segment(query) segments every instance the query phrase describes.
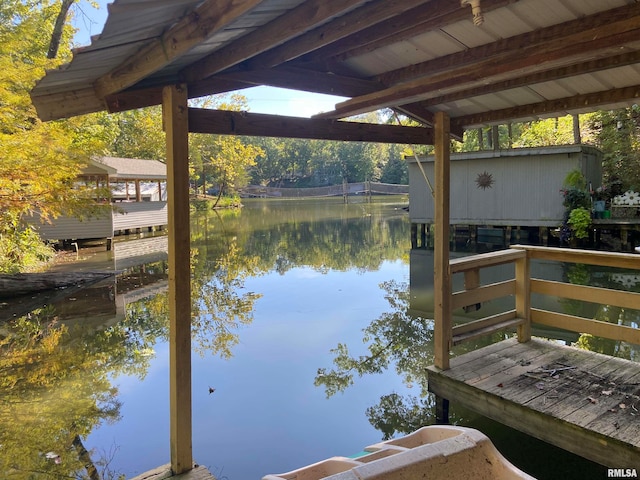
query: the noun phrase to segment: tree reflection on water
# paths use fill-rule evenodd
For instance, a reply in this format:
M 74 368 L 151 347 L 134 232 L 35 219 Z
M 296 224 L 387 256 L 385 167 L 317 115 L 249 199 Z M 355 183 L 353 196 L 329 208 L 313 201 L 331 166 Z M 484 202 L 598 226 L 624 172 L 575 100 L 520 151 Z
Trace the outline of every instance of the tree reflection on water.
M 418 387 L 415 395 L 405 395 L 395 392 L 382 395 L 377 404 L 367 408 L 366 415 L 372 426 L 381 432 L 384 441 L 398 434 L 408 434 L 423 426 L 435 423 L 435 398 L 428 391 L 428 381 L 425 367 L 433 363 L 433 322 L 429 313 L 431 299 L 427 299 L 425 317 L 417 316 L 410 306 L 410 289 L 408 284 L 390 281 L 380 285 L 390 306 L 389 310 L 363 329 L 362 340 L 366 347 L 366 354 L 354 355 L 347 344 L 340 343 L 332 350 L 334 366 L 318 368 L 314 385 L 323 387 L 328 398 L 354 385 L 356 377 L 381 373 L 393 367 L 408 387 Z M 562 476 L 568 478 L 584 478 L 585 474 L 604 471 L 602 467 L 522 434 L 488 419 L 480 417 L 452 400 L 450 422 L 479 428 L 490 436 L 498 448 L 516 463 L 538 478 L 557 478 L 561 468 L 553 461 L 551 470 L 533 459 L 525 452 L 536 451 L 562 464 Z M 640 278 L 635 271 L 568 264 L 556 271 L 545 269 L 547 274 L 560 277 L 549 279 L 578 284 L 640 292 Z M 534 326 L 533 332 L 536 336 L 561 340 L 581 348 L 627 359 L 638 360 L 639 347 L 624 342 L 554 329 L 538 329 Z M 640 311 L 565 299 L 555 299 L 554 304 L 559 312 L 637 328 L 640 323 Z M 504 339 L 514 334 L 509 332 L 497 333 L 453 347 L 453 356 L 458 355 Z M 498 305 L 484 304 L 481 312 L 455 312 L 455 323 L 469 321 L 492 312 Z M 514 438 L 527 448 L 514 448 Z M 421 267 L 425 265 L 424 259 L 420 259 Z
M 327 397 L 343 392 L 354 383 L 354 378 L 372 374 L 379 374 L 392 366 L 408 387 L 416 389 L 416 395 L 402 395 L 396 392 L 392 392 L 381 397 L 376 405 L 368 407 L 365 414 L 372 426 L 381 432 L 384 440 L 390 439 L 397 434 L 408 434 L 421 427 L 435 423 L 434 410 L 435 400 L 432 394 L 428 392 L 428 381 L 426 367 L 433 363 L 433 319 L 412 314 L 410 308 L 410 284 L 391 281 L 380 284 L 391 310 L 384 313 L 363 330 L 362 340 L 367 346 L 367 354 L 355 356 L 351 354 L 347 345 L 340 343 L 331 351 L 334 355 L 332 369 L 318 368 L 314 383 L 318 386 L 324 387 Z M 465 347 L 455 349 L 457 353 L 476 348 L 503 338 L 499 333 L 493 336 L 473 342 Z M 456 422 L 458 418 L 455 412 L 451 412 L 451 421 Z
M 140 346 L 136 339 L 129 335 L 126 323 L 116 325 L 104 330 L 87 334 L 79 329 L 71 329 L 60 322 L 53 307 L 47 307 L 15 320 L 5 327 L 0 345 L 1 352 L 0 361 L 0 470 L 12 478 L 22 479 L 43 477 L 58 478 L 74 478 L 75 472 L 84 472 L 94 479 L 96 466 L 91 463 L 86 455 L 81 455 L 82 446 L 81 439 L 99 424 L 118 420 L 120 405 L 117 399 L 117 390 L 112 386 L 110 376 L 121 373 L 143 375 L 147 364 L 140 354 Z
M 110 468 L 109 461 L 114 452 L 87 452 L 82 442 L 98 425 L 120 420 L 120 403 L 112 380 L 121 375 L 135 376 L 140 380 L 145 379 L 156 343 L 168 341 L 169 332 L 167 282 L 167 262 L 131 267 L 111 283 L 90 289 L 90 295 L 79 292 L 5 323 L 0 332 L 0 471 L 12 479 L 63 478 L 117 479 L 119 475 Z M 225 252 L 217 257 L 213 266 L 202 266 L 197 254 L 192 255 L 193 325 L 194 349 L 203 354 L 207 352 L 226 358 L 232 356 L 232 348 L 238 341 L 238 328 L 252 322 L 253 304 L 259 295 L 242 291 L 244 280 L 248 274 L 237 247 L 231 243 Z M 128 295 L 135 300 L 127 303 L 123 318 L 118 318 L 116 303 Z
M 115 379 L 122 374 L 144 380 L 159 344 L 167 343 L 168 334 L 167 261 L 131 267 L 113 281 L 69 294 L 25 315 L 21 313 L 0 324 L 0 475 L 20 480 L 34 478 L 87 478 L 118 479 L 116 468 L 109 465 L 115 451 L 83 449 L 87 436 L 101 424 L 117 422 L 122 412 Z M 395 206 L 382 207 L 338 204 L 329 209 L 327 202 L 259 202 L 241 212 L 195 214 L 192 218 L 192 304 L 193 348 L 201 354 L 230 358 L 242 334 L 254 321 L 254 308 L 261 294 L 246 289 L 247 280 L 275 272 L 280 277 L 301 266 L 323 275 L 339 271 L 374 272 L 388 259 L 406 261 L 409 247 L 409 225 L 405 213 Z M 385 439 L 433 423 L 433 397 L 429 394 L 425 367 L 433 363 L 432 278 L 420 289 L 426 298 L 419 309 L 410 305 L 410 285 L 395 278 L 379 284 L 388 306 L 365 318 L 361 345 L 341 342 L 332 350 L 333 364 L 317 369 L 314 383 L 330 396 L 346 390 L 361 377 L 394 369 L 410 392 L 383 391 L 362 412 Z M 640 283 L 618 272 L 578 267 L 555 271 L 549 275 L 593 285 L 619 283 L 621 288 L 637 290 Z M 632 325 L 638 324 L 638 311 L 589 306 L 583 303 L 553 301 L 561 311 Z M 560 338 L 594 350 L 635 359 L 636 349 L 618 342 L 565 333 Z M 507 334 L 499 333 L 456 347 L 455 355 L 503 339 Z M 502 306 L 488 303 L 478 312 L 456 315 L 456 321 L 466 321 L 486 315 Z M 452 404 L 451 420 L 467 425 L 475 421 L 470 413 Z M 427 254 L 417 260 L 425 274 L 432 277 Z M 494 428 L 500 436 L 506 430 L 501 426 Z M 345 318 L 350 314 L 349 305 L 344 305 Z M 550 331 L 538 331 L 537 335 L 550 336 Z M 482 431 L 490 430 L 484 422 Z

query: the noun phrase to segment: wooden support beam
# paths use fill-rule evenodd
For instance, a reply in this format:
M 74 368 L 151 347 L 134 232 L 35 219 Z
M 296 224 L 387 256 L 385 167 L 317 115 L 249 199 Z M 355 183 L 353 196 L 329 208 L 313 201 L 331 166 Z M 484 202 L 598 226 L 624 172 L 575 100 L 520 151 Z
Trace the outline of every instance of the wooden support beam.
M 438 96 L 432 96 L 415 104 L 426 109 L 434 105 L 454 102 L 464 99 L 495 93 L 526 86 L 587 74 L 609 69 L 613 69 L 635 64 L 640 62 L 640 51 L 631 51 L 616 55 L 612 54 L 578 63 L 548 69 L 499 81 L 493 81 L 487 84 L 476 82 L 460 86 L 455 89 L 440 90 Z
M 382 86 L 377 82 L 368 80 L 294 67 L 287 67 L 283 66 L 272 69 L 256 70 L 236 70 L 223 73 L 203 80 L 188 84 L 188 92 L 189 98 L 195 98 L 234 91 L 261 85 L 347 97 L 351 97 L 378 91 Z M 105 97 L 104 102 L 111 113 L 162 104 L 162 87 L 147 86 L 130 89 Z M 56 105 L 51 111 L 42 109 L 44 114 L 57 114 L 58 107 L 63 115 L 65 111 L 65 107 Z M 95 110 L 101 110 L 105 105 L 99 101 L 95 106 Z M 44 105 L 44 98 L 39 98 L 39 105 Z M 425 115 L 433 115 L 423 108 L 421 108 Z
M 185 86 L 168 86 L 163 89 L 163 119 L 166 133 L 167 151 L 168 242 L 169 278 L 170 354 L 170 437 L 171 467 L 174 474 L 180 474 L 192 469 L 192 413 L 191 390 L 191 308 L 190 245 L 189 186 L 188 155 L 188 117 L 187 92 Z
M 149 86 L 147 87 L 135 88 L 122 91 L 105 97 L 104 101 L 109 112 L 112 113 L 162 104 L 163 86 Z M 189 98 L 195 98 L 234 91 L 252 87 L 256 85 L 249 83 L 244 83 L 235 80 L 215 78 L 210 78 L 199 82 L 193 83 L 188 85 L 188 94 Z
M 159 70 L 187 52 L 216 32 L 228 25 L 240 16 L 246 13 L 263 0 L 205 0 L 195 10 L 178 21 L 159 37 L 155 39 L 119 66 L 96 80 L 94 87 L 99 98 L 103 98 L 110 94 L 121 91 Z M 117 4 L 111 8 L 118 8 Z
M 55 120 L 63 118 L 68 118 L 77 115 L 101 111 L 105 109 L 105 103 L 96 96 L 95 91 L 92 87 L 86 87 L 60 93 L 56 92 L 40 92 L 37 94 L 32 90 L 31 97 L 33 103 L 36 108 L 39 118 L 45 121 Z
M 387 125 L 281 116 L 209 109 L 189 108 L 189 131 L 193 133 L 204 133 L 228 135 L 236 135 L 334 140 L 387 143 L 428 144 L 433 144 L 433 129 L 418 127 L 406 127 L 394 125 Z
M 451 274 L 449 268 L 450 177 L 450 149 L 449 116 L 443 112 L 436 112 L 435 117 L 435 166 L 435 202 L 434 209 L 435 225 L 434 258 L 434 363 L 436 367 L 443 369 L 449 369 L 449 355 L 451 347 L 452 327 L 451 292 L 452 294 Z
M 531 293 L 530 284 L 531 280 L 530 275 L 530 262 L 527 255 L 515 261 L 515 299 L 516 315 L 520 318 L 524 319 L 524 323 L 518 326 L 518 341 L 522 343 L 531 340 Z
M 289 56 L 297 56 L 292 52 L 297 50 L 298 44 L 303 45 L 296 38 L 302 32 L 310 30 L 332 18 L 340 15 L 363 4 L 366 0 L 308 0 L 297 7 L 278 17 L 269 23 L 245 35 L 228 47 L 217 50 L 212 54 L 182 70 L 181 75 L 184 80 L 188 82 L 200 80 L 231 67 L 284 43 L 292 39 L 296 39 L 295 46 L 288 46 L 285 50 L 284 60 L 273 60 L 283 55 L 282 49 L 275 49 L 281 52 L 275 57 L 270 53 L 272 59 L 268 61 L 264 58 L 260 63 L 260 68 L 274 66 L 287 60 Z
M 220 79 L 227 79 L 231 81 L 244 82 L 258 86 L 265 85 L 276 87 L 338 96 L 351 97 L 377 91 L 384 87 L 378 82 L 352 77 L 297 67 L 282 66 L 269 69 L 247 70 L 238 70 L 222 73 L 211 78 Z
M 608 90 L 547 101 L 476 114 L 458 117 L 452 120 L 452 124 L 457 128 L 496 123 L 508 120 L 534 119 L 540 117 L 547 117 L 553 114 L 566 114 L 571 111 L 588 110 L 593 110 L 602 105 L 619 104 L 631 104 L 636 103 L 640 97 L 640 85 Z

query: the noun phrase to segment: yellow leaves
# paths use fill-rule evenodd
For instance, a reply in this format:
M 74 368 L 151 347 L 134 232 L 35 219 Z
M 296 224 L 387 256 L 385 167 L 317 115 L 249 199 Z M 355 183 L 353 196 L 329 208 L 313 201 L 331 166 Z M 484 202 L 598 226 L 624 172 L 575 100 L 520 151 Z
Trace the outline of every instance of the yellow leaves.
M 42 349 L 45 354 L 52 354 L 59 345 L 61 339 L 63 335 L 66 331 L 66 327 L 61 327 L 51 331 L 50 334 L 43 338 L 41 343 Z
M 210 157 L 209 161 L 221 183 L 225 183 L 235 186 L 237 181 L 246 174 L 248 168 L 255 165 L 257 156 L 265 154 L 262 149 L 253 145 L 245 145 L 238 137 L 219 137 L 214 143 L 216 154 Z
M 81 164 L 70 145 L 71 140 L 67 132 L 57 124 L 46 124 L 38 123 L 30 130 L 21 131 L 9 135 L 0 133 L 0 209 L 17 216 L 39 209 L 45 218 L 58 215 L 72 204 L 74 193 L 69 187 L 80 171 Z

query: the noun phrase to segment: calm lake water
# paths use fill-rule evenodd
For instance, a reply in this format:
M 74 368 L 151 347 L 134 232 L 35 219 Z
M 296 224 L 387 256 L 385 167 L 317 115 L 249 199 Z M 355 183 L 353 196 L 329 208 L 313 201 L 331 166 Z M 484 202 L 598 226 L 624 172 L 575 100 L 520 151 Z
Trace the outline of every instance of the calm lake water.
M 423 368 L 432 361 L 432 251 L 411 251 L 407 198 L 393 197 L 343 204 L 341 199 L 287 201 L 247 200 L 241 212 L 196 212 L 192 218 L 194 342 L 193 365 L 193 457 L 220 479 L 258 479 L 269 473 L 281 473 L 337 455 L 352 455 L 387 435 L 398 435 L 434 421 Z M 122 274 L 82 290 L 69 290 L 0 305 L 1 388 L 0 479 L 73 478 L 77 474 L 105 480 L 133 476 L 169 462 L 167 263 L 162 236 L 116 243 L 114 252 L 105 252 L 103 247 L 82 250 L 54 269 L 61 270 L 122 269 Z M 452 420 L 486 432 L 503 453 L 525 471 L 541 479 L 605 478 L 607 470 L 464 410 L 452 402 Z M 363 360 L 374 351 L 375 360 Z M 550 276 L 567 274 L 551 271 Z

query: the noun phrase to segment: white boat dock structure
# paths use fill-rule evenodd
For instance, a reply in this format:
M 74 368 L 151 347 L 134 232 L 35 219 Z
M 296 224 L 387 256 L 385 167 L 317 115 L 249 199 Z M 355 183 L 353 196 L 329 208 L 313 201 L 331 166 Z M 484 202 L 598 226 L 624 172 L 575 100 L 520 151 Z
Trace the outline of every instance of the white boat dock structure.
M 84 219 L 68 216 L 61 216 L 48 223 L 37 220 L 33 222 L 43 240 L 56 241 L 71 241 L 87 239 L 112 239 L 115 235 L 133 233 L 161 228 L 167 224 L 167 214 L 166 165 L 160 161 L 139 159 L 108 157 L 99 157 L 91 160 L 80 176 L 78 181 L 110 187 L 112 207 L 111 212 L 95 218 Z

